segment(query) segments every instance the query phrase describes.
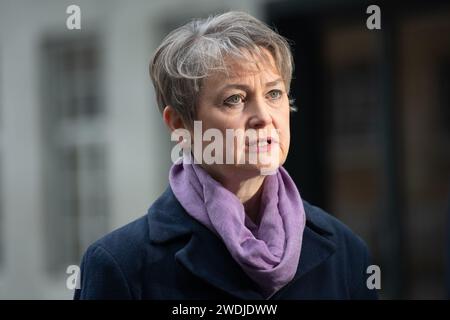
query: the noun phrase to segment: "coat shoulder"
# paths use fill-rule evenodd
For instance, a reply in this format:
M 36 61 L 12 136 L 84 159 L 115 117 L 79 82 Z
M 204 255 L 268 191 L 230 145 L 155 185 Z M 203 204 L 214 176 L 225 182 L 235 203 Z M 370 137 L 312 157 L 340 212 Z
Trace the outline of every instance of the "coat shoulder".
M 81 280 L 80 289 L 75 290 L 74 299 L 130 299 L 138 297 L 139 293 L 135 284 L 145 263 L 143 259 L 145 250 L 145 241 L 147 225 L 146 220 L 144 216 L 104 236 L 89 246 L 83 257 L 81 267 Z
M 336 250 L 329 261 L 333 266 L 333 270 L 339 270 L 339 274 L 345 279 L 345 285 L 348 289 L 349 298 L 354 299 L 377 299 L 378 295 L 375 290 L 369 290 L 366 284 L 367 276 L 367 268 L 372 262 L 368 247 L 363 239 L 351 230 L 348 226 L 320 208 L 304 202 L 305 213 L 307 218 L 307 225 L 316 232 L 320 233 L 334 243 Z
M 148 243 L 148 229 L 147 214 L 107 234 L 90 245 L 88 251 L 100 248 L 107 252 L 119 262 L 136 261 L 137 257 L 141 256 L 146 243 Z
M 337 218 L 318 207 L 311 204 L 304 200 L 303 203 L 307 220 L 307 224 L 316 232 L 330 236 L 339 244 L 349 246 L 363 251 L 367 251 L 367 246 L 364 240 L 354 232 L 345 224 Z

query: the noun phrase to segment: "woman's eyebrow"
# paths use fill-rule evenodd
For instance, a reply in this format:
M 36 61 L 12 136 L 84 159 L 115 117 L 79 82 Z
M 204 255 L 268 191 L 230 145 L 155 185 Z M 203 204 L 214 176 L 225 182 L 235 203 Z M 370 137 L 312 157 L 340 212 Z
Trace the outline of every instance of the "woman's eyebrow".
M 274 86 L 283 81 L 281 78 L 279 78 L 273 81 L 269 82 L 268 81 L 265 85 L 265 87 L 270 87 Z
M 231 88 L 235 88 L 243 90 L 248 90 L 249 88 L 249 86 L 245 84 L 233 83 L 229 83 L 231 84 L 227 84 L 222 87 L 221 90 L 223 90 Z M 271 87 L 276 85 L 281 82 L 283 81 L 281 80 L 283 79 L 279 78 L 278 79 L 265 83 L 265 87 Z

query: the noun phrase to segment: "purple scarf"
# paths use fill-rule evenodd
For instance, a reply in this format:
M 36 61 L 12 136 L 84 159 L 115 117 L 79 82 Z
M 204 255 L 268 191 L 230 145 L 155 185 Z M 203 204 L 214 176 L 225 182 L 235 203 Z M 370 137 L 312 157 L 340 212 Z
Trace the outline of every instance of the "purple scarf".
M 252 222 L 245 213 L 244 207 L 235 194 L 225 188 L 198 165 L 184 163 L 181 159 L 171 167 L 169 178 L 170 185 L 176 197 L 188 214 L 201 223 L 221 238 L 231 255 L 249 277 L 259 285 L 262 293 L 267 299 L 289 282 L 295 276 L 300 256 L 303 232 L 305 225 L 305 213 L 300 195 L 294 183 L 284 168 L 280 166 L 275 175 L 266 176 L 262 193 L 260 209 L 261 217 L 259 226 Z

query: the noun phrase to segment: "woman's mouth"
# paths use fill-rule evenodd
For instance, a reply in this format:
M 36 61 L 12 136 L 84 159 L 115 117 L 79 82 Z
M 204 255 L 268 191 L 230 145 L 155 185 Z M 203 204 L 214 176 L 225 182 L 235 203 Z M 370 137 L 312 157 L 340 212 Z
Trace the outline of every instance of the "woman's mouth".
M 274 147 L 278 145 L 278 141 L 272 137 L 267 137 L 267 138 L 255 140 L 245 144 L 245 150 L 246 152 L 257 153 L 270 152 Z

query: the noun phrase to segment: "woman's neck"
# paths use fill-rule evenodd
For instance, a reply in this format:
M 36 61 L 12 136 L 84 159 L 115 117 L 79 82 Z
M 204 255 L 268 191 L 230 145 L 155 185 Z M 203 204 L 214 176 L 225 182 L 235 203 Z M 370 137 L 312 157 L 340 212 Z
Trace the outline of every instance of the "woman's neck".
M 235 194 L 243 205 L 247 215 L 254 223 L 259 224 L 260 219 L 259 214 L 261 198 L 265 176 L 259 175 L 249 175 L 241 172 L 233 174 L 215 174 L 206 168 L 205 168 L 211 176 L 223 185 L 226 189 Z

